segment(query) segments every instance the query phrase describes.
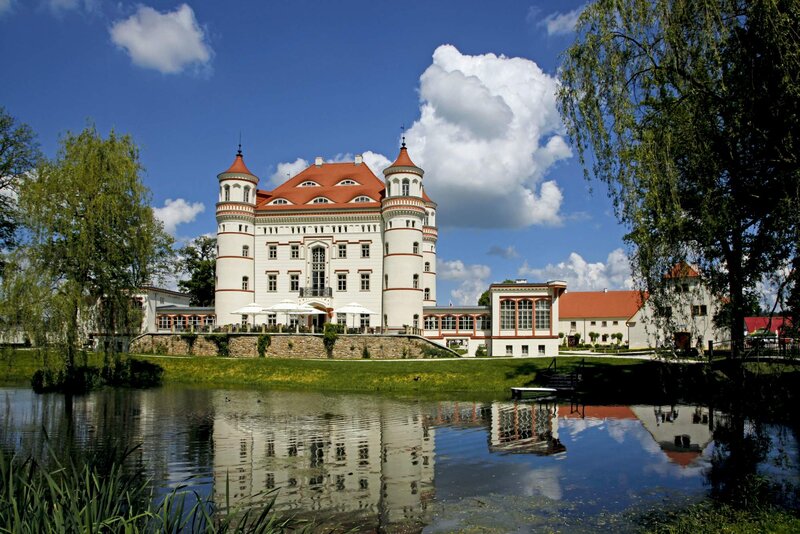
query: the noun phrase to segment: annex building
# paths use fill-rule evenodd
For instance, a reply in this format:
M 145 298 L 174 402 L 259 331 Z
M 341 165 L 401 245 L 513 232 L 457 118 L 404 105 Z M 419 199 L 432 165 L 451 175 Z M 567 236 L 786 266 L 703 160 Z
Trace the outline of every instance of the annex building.
M 215 297 L 216 325 L 253 323 L 253 317 L 236 312 L 251 303 L 265 308 L 284 301 L 315 307 L 317 313 L 301 318 L 305 325 L 319 330 L 325 322 L 346 323 L 372 333 L 415 333 L 473 355 L 480 353 L 515 356 L 558 354 L 558 299 L 567 287 L 564 282 L 504 284 L 491 285 L 492 304 L 489 308 L 436 308 L 437 204 L 424 192 L 424 171 L 412 161 L 404 142 L 395 161 L 378 178 L 357 154 L 352 162 L 326 162 L 319 156 L 312 165 L 270 191 L 259 189 L 259 178 L 248 169 L 240 149 L 230 167 L 218 175 L 216 292 Z M 373 313 L 363 313 L 354 319 L 333 311 L 354 301 Z M 286 319 L 281 313 L 258 316 L 256 322 L 274 325 Z

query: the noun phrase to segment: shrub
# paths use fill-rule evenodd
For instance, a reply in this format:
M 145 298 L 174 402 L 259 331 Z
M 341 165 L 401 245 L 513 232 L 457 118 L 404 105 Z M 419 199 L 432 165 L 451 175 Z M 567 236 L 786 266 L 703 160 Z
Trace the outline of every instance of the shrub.
M 340 325 L 336 325 L 329 323 L 325 323 L 323 331 L 323 343 L 325 347 L 328 358 L 333 358 L 333 353 L 334 347 L 337 340 Z
M 262 334 L 258 336 L 257 344 L 257 348 L 258 354 L 260 358 L 265 358 L 266 351 L 271 344 L 271 336 L 268 334 Z
M 480 345 L 477 349 L 475 355 L 477 357 L 486 357 L 487 355 L 487 351 L 485 345 Z
M 371 358 L 370 353 L 366 345 L 364 345 L 362 352 L 362 357 L 363 359 L 367 359 Z
M 215 344 L 217 348 L 217 355 L 223 357 L 229 356 L 229 341 L 230 335 L 226 333 L 222 333 L 218 334 L 213 334 L 206 337 Z
M 48 368 L 40 369 L 35 372 L 31 380 L 31 387 L 37 393 L 56 392 L 78 394 L 85 393 L 94 389 L 102 383 L 100 369 L 96 367 L 82 365 L 73 367 L 67 371 L 64 370 L 54 371 Z
M 442 348 L 436 347 L 429 345 L 425 345 L 422 350 L 422 354 L 423 358 L 452 358 L 458 356 L 447 350 Z

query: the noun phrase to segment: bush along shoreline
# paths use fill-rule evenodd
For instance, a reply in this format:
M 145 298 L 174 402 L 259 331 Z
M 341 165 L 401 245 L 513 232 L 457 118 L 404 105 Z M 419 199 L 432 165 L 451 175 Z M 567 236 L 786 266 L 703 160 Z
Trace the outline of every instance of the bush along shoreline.
M 66 365 L 55 367 L 47 365 L 36 370 L 31 378 L 31 387 L 37 393 L 46 393 L 55 392 L 69 394 L 82 394 L 103 387 L 117 387 L 148 388 L 160 386 L 163 382 L 164 371 L 163 367 L 154 362 L 124 356 L 111 359 L 106 355 L 102 365 L 96 365 L 89 363 L 89 357 L 84 353 L 80 364 L 70 366 Z

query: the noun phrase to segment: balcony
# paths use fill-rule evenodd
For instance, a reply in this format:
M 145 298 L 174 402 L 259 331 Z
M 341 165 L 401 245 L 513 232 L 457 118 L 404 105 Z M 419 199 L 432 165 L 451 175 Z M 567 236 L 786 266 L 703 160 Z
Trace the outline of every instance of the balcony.
M 301 287 L 299 290 L 299 298 L 332 298 L 332 287 Z

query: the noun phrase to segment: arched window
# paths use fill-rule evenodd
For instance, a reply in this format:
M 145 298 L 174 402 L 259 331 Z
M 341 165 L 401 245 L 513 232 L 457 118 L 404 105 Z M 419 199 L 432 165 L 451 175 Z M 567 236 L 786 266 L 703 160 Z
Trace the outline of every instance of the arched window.
M 550 329 L 551 313 L 551 304 L 549 300 L 537 300 L 535 306 L 535 311 L 536 329 Z
M 281 198 L 279 198 L 270 202 L 271 205 L 286 205 L 290 203 L 285 199 Z
M 419 254 L 419 244 L 418 242 L 414 242 L 412 248 L 413 255 L 414 254 Z
M 249 187 L 245 187 L 244 190 L 243 196 L 243 200 L 245 203 L 249 203 L 250 189 Z
M 516 328 L 516 303 L 511 300 L 503 300 L 500 304 L 500 330 L 512 330 Z
M 522 300 L 518 302 L 518 328 L 526 330 L 532 329 L 532 320 L 533 306 L 532 301 L 528 300 Z
M 360 203 L 373 202 L 373 201 L 374 200 L 367 196 L 362 195 L 357 197 L 350 202 L 356 203 Z
M 230 199 L 230 187 L 229 185 L 225 185 L 224 188 L 224 199 L 225 201 L 229 201 Z
M 243 276 L 245 277 L 242 277 L 242 290 L 248 290 L 249 286 L 249 279 L 247 276 Z
M 414 314 L 413 317 L 413 328 L 419 328 L 419 316 L 418 314 Z
M 402 182 L 401 196 L 409 196 L 410 194 L 410 183 L 408 179 L 404 179 Z
M 430 290 L 429 288 L 425 288 L 424 291 L 424 300 L 430 300 Z
M 298 187 L 319 187 L 319 184 L 313 181 L 305 181 L 301 183 Z
M 415 289 L 418 289 L 419 287 L 419 276 L 418 274 L 414 274 L 413 277 L 413 283 L 412 281 L 413 286 L 411 286 Z
M 314 204 L 331 203 L 331 202 L 328 198 L 324 197 L 315 197 L 310 203 L 310 204 Z
M 430 272 L 430 262 L 425 262 L 424 265 L 424 271 L 426 272 Z
M 242 250 L 242 256 L 244 257 L 248 257 L 249 255 L 249 246 L 247 245 L 243 245 Z

